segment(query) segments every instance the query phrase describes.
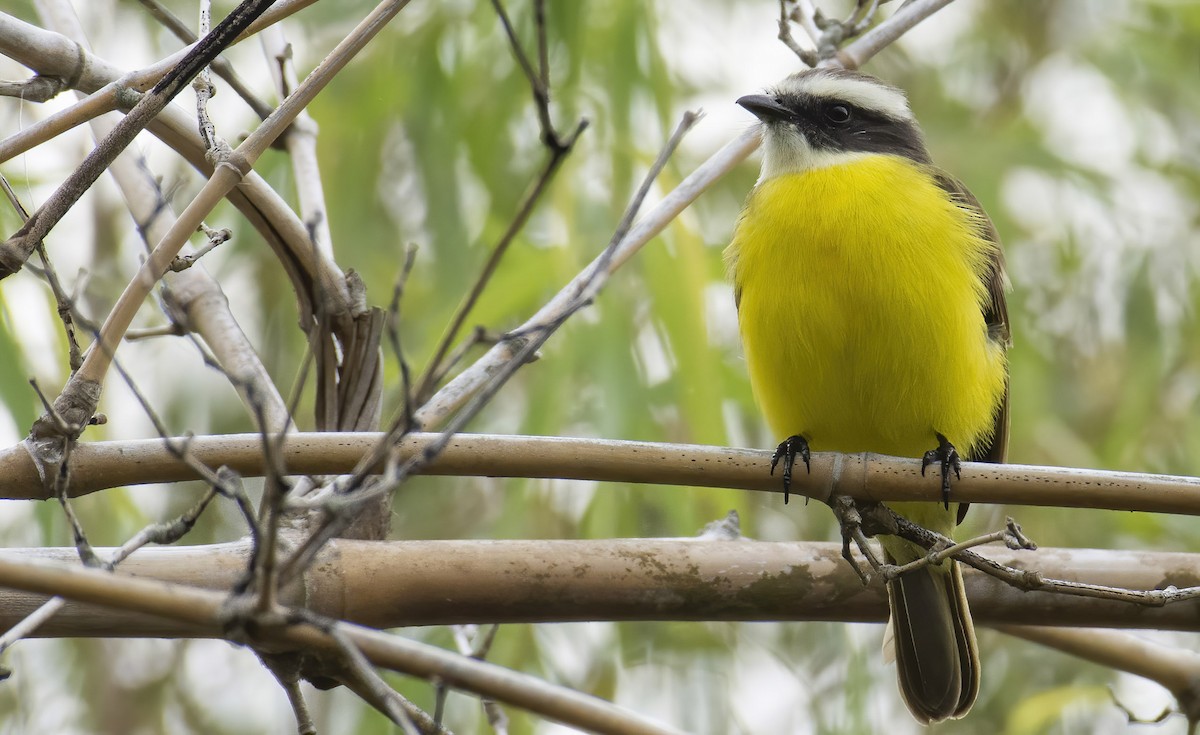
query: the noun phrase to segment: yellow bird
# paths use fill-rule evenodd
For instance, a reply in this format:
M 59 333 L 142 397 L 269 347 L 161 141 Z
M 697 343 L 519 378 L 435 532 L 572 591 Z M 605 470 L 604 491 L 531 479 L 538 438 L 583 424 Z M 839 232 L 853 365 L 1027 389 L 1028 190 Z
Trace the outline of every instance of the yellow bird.
M 976 461 L 1003 462 L 1007 436 L 1007 350 L 1010 340 L 1004 293 L 1006 281 L 1001 246 L 993 225 L 969 190 L 933 165 L 903 91 L 857 71 L 819 69 L 794 74 L 765 94 L 742 97 L 737 102 L 760 119 L 764 133 L 762 173 L 742 212 L 726 256 L 734 286 L 744 351 L 755 396 L 773 430 L 786 437 L 775 457 L 784 460 L 785 489 L 796 456 L 807 464 L 809 450 L 917 456 L 941 469 L 944 503 L 889 503 L 895 511 L 936 532 L 949 536 L 959 517 L 957 504 L 949 502 L 950 474 L 958 471 L 959 456 Z M 901 693 L 912 714 L 923 723 L 961 717 L 973 706 L 980 683 L 976 640 L 959 570 L 953 561 L 907 573 L 889 585 L 892 637 Z M 896 536 L 879 537 L 890 561 L 903 565 L 924 557 L 927 551 Z

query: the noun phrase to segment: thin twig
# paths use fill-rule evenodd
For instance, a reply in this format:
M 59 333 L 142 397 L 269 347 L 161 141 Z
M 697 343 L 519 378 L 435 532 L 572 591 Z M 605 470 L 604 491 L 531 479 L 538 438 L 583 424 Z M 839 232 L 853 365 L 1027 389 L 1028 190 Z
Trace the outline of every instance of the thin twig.
M 334 254 L 333 241 L 317 146 L 318 126 L 306 109 L 299 112 L 279 142 L 288 151 L 295 182 L 300 214 L 305 225 L 312 248 L 326 258 L 332 259 Z M 259 39 L 268 58 L 271 74 L 280 99 L 285 99 L 299 84 L 291 46 L 281 26 L 277 25 L 265 31 Z
M 69 500 L 69 489 L 72 471 L 70 461 L 73 448 L 76 442 L 75 438 L 82 429 L 73 425 L 57 411 L 42 391 L 36 380 L 32 378 L 29 382 L 45 409 L 47 420 L 58 429 L 59 435 L 40 442 L 38 448 L 45 461 L 42 480 L 47 487 L 49 497 L 57 499 L 71 528 L 74 542 L 81 561 L 85 566 L 103 566 L 88 541 L 84 530 Z
M 59 400 L 76 407 L 75 413 L 86 413 L 87 408 L 75 394 L 81 386 L 94 386 L 94 397 L 98 399 L 100 385 L 118 341 L 127 329 L 145 297 L 162 276 L 189 236 L 212 209 L 246 174 L 253 163 L 296 115 L 406 4 L 408 0 L 385 0 L 348 35 L 313 71 L 288 99 L 223 162 L 144 262 L 138 273 L 123 291 L 102 327 L 99 340 L 103 347 L 89 351 L 80 370 L 73 375 Z M 46 429 L 35 423 L 34 434 L 41 435 Z M 209 36 L 217 34 L 228 21 L 228 17 Z
M 818 61 L 815 51 L 804 48 L 797 42 L 791 32 L 791 14 L 788 8 L 788 3 L 795 0 L 779 0 L 780 10 L 780 17 L 778 23 L 778 39 L 786 45 L 797 57 L 803 63 L 810 67 L 815 66 Z
M 172 272 L 181 272 L 190 268 L 202 257 L 232 238 L 232 231 L 227 228 L 216 229 L 210 228 L 201 223 L 199 231 L 204 232 L 208 238 L 205 244 L 188 255 L 176 256 L 167 268 Z
M 128 540 L 105 561 L 100 560 L 88 546 L 86 555 L 80 550 L 81 558 L 92 560 L 94 565 L 111 571 L 136 550 L 152 543 L 164 545 L 173 543 L 188 534 L 217 493 L 211 486 L 197 504 L 180 516 L 170 521 L 152 524 L 144 528 Z M 0 637 L 0 653 L 18 641 L 30 635 L 61 610 L 66 601 L 61 597 L 53 597 Z M 82 535 L 82 529 L 78 529 L 79 524 L 70 506 L 64 503 L 64 508 L 78 535 Z M 151 416 L 157 426 L 161 426 L 156 416 Z M 61 476 L 69 476 L 69 472 L 60 472 Z
M 120 82 L 114 82 L 96 91 L 71 105 L 48 116 L 0 140 L 0 164 L 5 162 L 80 125 L 121 107 L 122 101 L 126 99 L 121 93 Z
M 486 632 L 481 632 L 480 627 L 475 625 L 455 625 L 452 629 L 456 647 L 461 654 L 470 656 L 478 660 L 484 660 L 490 650 L 499 629 L 499 624 L 486 625 Z M 496 701 L 484 698 L 480 703 L 492 731 L 498 735 L 507 735 L 508 727 L 508 716 Z M 443 700 L 446 690 L 445 685 L 439 682 L 437 692 L 439 704 Z
M 563 141 L 553 125 L 549 109 L 550 93 L 548 78 L 548 64 L 542 60 L 546 57 L 545 17 L 544 10 L 539 3 L 535 4 L 535 22 L 537 26 L 539 69 L 534 69 L 518 38 L 501 0 L 492 0 L 493 7 L 499 18 L 509 40 L 512 51 L 529 82 L 535 101 L 544 144 L 554 151 L 563 150 L 573 144 L 573 140 Z M 577 135 L 578 131 L 572 135 L 572 139 Z
M 337 644 L 340 652 L 342 669 L 338 677 L 344 676 L 354 682 L 356 691 L 365 689 L 369 692 L 366 700 L 372 703 L 408 735 L 421 735 L 432 732 L 445 732 L 435 720 L 386 684 L 353 641 L 330 620 L 305 612 L 301 616 L 304 621 L 320 627 L 331 636 Z
M 520 205 L 515 216 L 491 252 L 479 275 L 456 309 L 426 368 L 418 380 L 414 395 L 417 403 L 424 403 L 435 389 L 438 378 L 445 370 L 444 361 L 463 324 L 491 279 L 504 255 L 522 229 L 556 173 L 573 148 L 580 135 L 588 126 L 588 121 L 581 118 L 566 139 L 554 128 L 549 109 L 549 77 L 545 9 L 543 0 L 534 2 L 534 13 L 537 43 L 538 68 L 534 69 L 519 41 L 501 0 L 491 0 L 507 36 L 510 46 L 531 87 L 541 130 L 541 138 L 548 151 L 549 158 Z
M 443 362 L 461 328 L 497 269 L 501 260 L 527 221 L 580 134 L 587 126 L 587 120 L 581 120 L 561 148 L 554 148 L 545 166 L 524 198 L 515 216 L 491 252 L 479 275 L 457 307 L 425 370 L 417 383 L 415 394 L 417 403 L 424 403 L 436 386 L 435 379 L 443 369 Z
M 948 556 L 1023 591 L 1041 591 L 1088 598 L 1121 601 L 1149 607 L 1159 607 L 1173 603 L 1200 598 L 1200 586 L 1182 588 L 1168 587 L 1164 589 L 1134 590 L 1044 577 L 1041 572 L 1004 565 L 965 549 L 959 549 Z M 876 503 L 865 509 L 860 509 L 864 517 L 877 528 L 885 528 L 887 533 L 892 533 L 929 550 L 952 549 L 955 545 L 953 540 L 911 522 L 883 504 Z M 933 554 L 915 563 L 922 566 L 938 555 Z M 1008 525 L 1013 526 L 1010 518 Z M 869 533 L 876 532 L 868 528 Z
M 210 63 L 213 71 L 225 81 L 233 91 L 245 101 L 262 120 L 271 114 L 272 108 L 256 96 L 245 83 L 243 83 L 230 63 L 223 56 L 219 56 Z M 197 37 L 188 26 L 157 0 L 138 0 L 149 13 L 182 42 L 189 45 L 196 42 Z
M 234 387 L 245 406 L 251 405 L 251 394 L 267 406 L 268 425 L 273 430 L 281 430 L 289 424 L 283 402 L 261 360 L 234 316 L 218 282 L 203 267 L 165 276 L 162 285 L 162 306 L 173 332 L 197 334 L 213 352 L 224 374 L 230 375 Z M 169 198 L 137 146 L 131 146 L 118 156 L 109 170 L 119 187 L 147 252 L 161 239 L 175 219 Z M 41 6 L 49 9 L 48 18 L 55 28 L 83 44 L 86 34 L 68 0 L 41 0 Z M 104 117 L 90 121 L 94 139 L 102 140 L 114 124 Z M 197 161 L 200 144 L 193 122 L 185 130 L 195 142 L 195 151 L 180 151 L 183 156 Z M 180 109 L 169 110 L 158 118 L 164 129 L 171 128 L 170 120 L 187 117 Z M 272 219 L 271 209 L 260 204 L 256 209 L 267 219 Z M 192 339 L 207 361 L 211 355 L 196 340 Z M 104 63 L 94 58 L 88 63 L 88 69 L 95 69 Z M 239 190 L 247 194 L 256 187 L 252 184 Z M 285 208 L 276 208 L 276 212 L 291 212 Z M 126 338 L 138 336 L 127 331 Z M 120 90 L 121 81 L 112 83 Z M 234 196 L 230 200 L 237 203 L 240 197 Z M 277 224 L 270 227 L 282 232 Z M 80 44 L 80 55 L 86 54 Z
M 857 69 L 917 24 L 954 0 L 913 0 L 900 8 L 885 21 L 866 32 L 849 45 L 837 52 L 835 59 L 837 64 L 849 69 Z
M 415 263 L 417 248 L 413 243 L 406 247 L 404 262 L 393 288 L 392 298 L 389 305 L 386 326 L 389 342 L 401 373 L 401 408 L 403 425 L 406 432 L 412 431 L 415 425 L 413 418 L 413 400 L 410 365 L 405 357 L 401 342 L 400 330 L 402 302 L 405 288 Z
M 93 150 L 78 167 L 16 233 L 0 245 L 0 279 L 16 272 L 40 242 L 138 134 L 210 61 L 271 4 L 272 0 L 245 0 L 155 85 L 113 129 L 112 133 Z
M 74 300 L 66 293 L 50 260 L 43 240 L 36 243 L 36 251 L 41 262 L 40 275 L 45 278 L 55 298 L 58 316 L 63 326 L 67 340 L 69 364 L 71 371 L 77 370 L 82 362 L 82 354 L 77 340 L 73 315 Z M 0 185 L 22 222 L 28 221 L 29 215 L 16 194 L 7 178 L 0 173 Z
M 65 598 L 58 596 L 54 596 L 41 605 L 32 613 L 28 615 L 19 622 L 0 635 L 0 655 L 14 644 L 31 635 L 39 628 L 58 613 L 66 604 Z
M 113 357 L 112 364 L 151 422 L 159 436 L 159 444 L 175 461 L 182 462 L 196 478 L 204 482 L 215 492 L 234 501 L 235 505 L 246 522 L 251 540 L 256 549 L 260 536 L 260 531 L 248 498 L 240 483 L 240 478 L 229 468 L 221 466 L 215 471 L 195 456 L 191 449 L 193 436 L 172 437 L 162 420 L 120 362 Z M 208 501 L 203 499 L 194 509 L 198 515 L 207 507 Z M 165 533 L 173 533 L 169 528 Z M 97 338 L 96 345 L 101 344 Z
M 441 370 L 433 379 L 433 384 L 440 384 L 466 357 L 474 348 L 480 345 L 495 345 L 507 336 L 490 332 L 485 327 L 478 325 L 457 346 L 444 360 Z M 534 362 L 539 358 L 536 352 L 527 362 Z
M 698 115 L 690 112 L 685 114 L 655 161 L 628 207 L 609 244 L 597 260 L 597 265 L 584 280 L 579 282 L 575 293 L 558 318 L 529 329 L 527 334 L 505 340 L 522 343 L 513 359 L 502 365 L 485 386 L 451 419 L 435 441 L 426 447 L 423 452 L 400 463 L 395 445 L 381 443 L 372 453 L 373 458 L 385 450 L 390 458 L 385 472 L 362 489 L 329 498 L 328 516 L 283 565 L 282 579 L 289 579 L 306 567 L 316 552 L 336 534 L 344 522 L 346 506 L 355 505 L 393 490 L 444 450 L 457 432 L 462 430 L 526 362 L 554 333 L 567 317 L 590 302 L 607 278 L 608 266 L 622 243 L 650 187 L 684 136 L 698 119 Z M 370 463 L 364 461 L 347 486 L 357 488 L 361 486 L 369 468 L 379 464 L 377 460 Z
M 208 156 L 216 160 L 217 149 L 220 144 L 216 133 L 215 126 L 210 117 L 207 109 L 208 101 L 217 93 L 211 80 L 210 65 L 205 65 L 192 81 L 192 86 L 195 93 L 196 101 L 197 118 L 199 123 L 199 131 Z M 211 0 L 200 0 L 198 11 L 199 20 L 198 25 L 198 31 L 201 36 L 206 36 L 210 31 L 211 19 Z
M 819 13 L 812 0 L 796 0 L 796 7 L 791 14 L 791 18 L 798 21 L 819 52 L 823 39 L 824 34 L 817 21 Z
M 582 284 L 594 282 L 601 285 L 618 268 L 659 232 L 710 185 L 730 170 L 758 145 L 760 132 L 752 128 L 713 155 L 660 201 L 652 211 L 634 225 L 618 247 L 611 253 L 606 249 L 536 313 L 517 329 L 517 333 L 553 322 L 576 303 Z M 509 339 L 500 341 L 468 368 L 454 378 L 418 410 L 415 416 L 419 426 L 427 430 L 440 425 L 486 384 L 497 370 L 514 359 L 522 341 Z
M 281 197 L 259 176 L 252 172 L 240 181 L 240 185 L 226 195 L 229 201 L 246 215 L 261 235 L 282 260 L 299 298 L 301 322 L 307 328 L 313 312 L 313 283 L 321 283 L 330 302 L 323 307 L 334 320 L 346 317 L 352 305 L 344 284 L 345 275 L 330 258 L 322 257 L 313 249 L 307 227 Z M 126 74 L 64 35 L 0 16 L 0 52 L 40 72 L 78 76 L 77 88 L 84 92 L 93 92 L 105 85 L 116 82 L 124 90 L 147 89 L 187 53 L 186 49 L 147 69 Z M 195 124 L 178 106 L 167 106 L 149 131 L 178 152 L 206 176 L 212 175 Z M 247 30 L 255 32 L 314 1 L 309 0 L 278 0 Z M 234 320 L 220 313 L 210 317 L 202 314 L 193 315 L 193 319 L 207 327 L 210 335 L 219 329 L 234 324 Z M 82 31 L 72 13 L 59 13 L 54 21 L 76 38 L 82 38 Z M 344 62 L 351 44 L 339 45 L 323 67 L 336 70 Z M 232 351 L 223 351 L 223 360 L 255 362 L 254 357 L 238 355 L 249 350 L 235 347 Z M 387 22 L 377 12 L 368 17 L 370 23 Z M 152 211 L 141 218 L 140 222 L 152 221 Z M 247 372 L 253 368 L 239 366 L 237 372 Z M 160 242 L 162 237 L 153 237 L 151 242 Z M 356 30 L 355 41 L 363 38 Z
M 37 74 L 26 80 L 17 82 L 11 81 L 0 81 L 0 97 L 13 97 L 27 102 L 42 103 L 52 99 L 69 87 L 67 81 L 62 78 Z
M 295 717 L 298 735 L 317 735 L 317 730 L 300 686 L 300 655 L 293 653 L 280 654 L 259 652 L 259 658 L 286 694 Z
M 1012 518 L 1008 518 L 1006 528 L 977 536 L 941 549 L 931 549 L 927 555 L 915 561 L 902 565 L 887 565 L 882 572 L 887 580 L 893 579 L 925 566 L 936 565 L 947 559 L 952 558 L 959 552 L 980 546 L 1003 541 L 1010 548 L 1032 550 L 1036 549 L 1037 545 L 1025 538 L 1019 526 Z

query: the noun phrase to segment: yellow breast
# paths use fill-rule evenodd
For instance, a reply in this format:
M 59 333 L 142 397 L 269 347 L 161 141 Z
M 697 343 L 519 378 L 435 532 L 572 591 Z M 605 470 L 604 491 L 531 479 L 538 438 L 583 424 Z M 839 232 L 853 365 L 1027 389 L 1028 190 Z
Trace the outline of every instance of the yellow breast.
M 760 183 L 749 198 L 727 253 L 739 299 L 739 321 L 753 389 L 768 421 L 779 437 L 803 433 L 813 450 L 869 451 L 916 457 L 937 444 L 933 432 L 940 432 L 966 454 L 988 438 L 1005 385 L 1005 351 L 988 338 L 982 311 L 989 244 L 978 236 L 973 214 L 955 205 L 924 168 L 900 157 L 872 155 L 840 165 L 776 177 Z

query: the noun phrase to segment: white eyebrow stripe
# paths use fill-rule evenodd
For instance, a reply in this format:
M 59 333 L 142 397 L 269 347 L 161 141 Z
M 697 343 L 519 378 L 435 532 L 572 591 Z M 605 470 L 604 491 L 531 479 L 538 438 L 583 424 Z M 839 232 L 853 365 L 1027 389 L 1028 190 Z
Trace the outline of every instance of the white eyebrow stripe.
M 914 117 L 903 93 L 896 89 L 871 82 L 870 80 L 815 73 L 808 73 L 787 78 L 779 85 L 778 92 L 797 94 L 804 94 L 819 98 L 842 100 L 858 107 L 880 113 L 897 120 L 912 121 Z

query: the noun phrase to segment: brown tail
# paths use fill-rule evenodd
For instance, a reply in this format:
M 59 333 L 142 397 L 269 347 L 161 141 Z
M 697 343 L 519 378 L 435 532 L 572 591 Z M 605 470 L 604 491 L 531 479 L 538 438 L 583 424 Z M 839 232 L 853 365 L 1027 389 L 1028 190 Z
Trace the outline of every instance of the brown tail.
M 909 710 L 919 721 L 926 724 L 964 716 L 974 703 L 979 690 L 979 659 L 973 626 L 963 587 L 962 576 L 956 562 L 948 561 L 940 568 L 925 567 L 900 577 L 888 585 L 899 686 Z

